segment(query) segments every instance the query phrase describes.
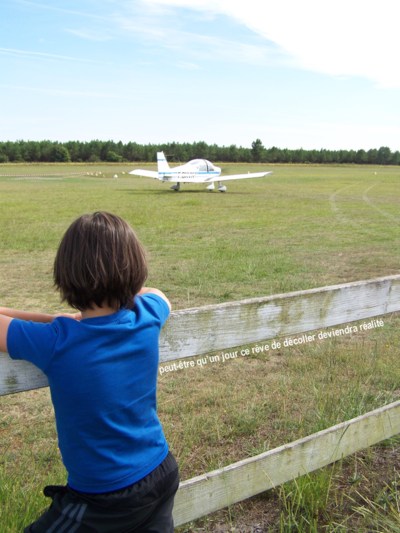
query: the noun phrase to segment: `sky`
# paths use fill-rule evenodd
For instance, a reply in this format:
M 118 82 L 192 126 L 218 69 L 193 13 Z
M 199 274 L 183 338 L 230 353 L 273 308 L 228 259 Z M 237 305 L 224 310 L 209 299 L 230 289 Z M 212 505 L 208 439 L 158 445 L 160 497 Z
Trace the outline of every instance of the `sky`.
M 86 0 L 0 0 L 0 141 L 20 140 L 88 141 L 94 139 L 141 143 L 192 142 L 249 147 L 259 138 L 266 147 L 317 149 L 367 149 L 388 146 L 392 151 L 400 150 L 400 70 L 398 66 L 400 43 L 398 0 L 330 0 Z

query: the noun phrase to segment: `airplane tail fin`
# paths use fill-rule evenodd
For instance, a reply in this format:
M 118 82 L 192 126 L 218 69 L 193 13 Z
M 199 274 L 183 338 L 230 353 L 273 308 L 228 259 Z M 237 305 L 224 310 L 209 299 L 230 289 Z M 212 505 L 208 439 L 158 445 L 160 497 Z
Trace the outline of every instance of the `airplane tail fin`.
M 157 162 L 158 172 L 160 173 L 164 172 L 168 172 L 170 169 L 169 165 L 167 161 L 163 152 L 158 152 L 157 155 Z

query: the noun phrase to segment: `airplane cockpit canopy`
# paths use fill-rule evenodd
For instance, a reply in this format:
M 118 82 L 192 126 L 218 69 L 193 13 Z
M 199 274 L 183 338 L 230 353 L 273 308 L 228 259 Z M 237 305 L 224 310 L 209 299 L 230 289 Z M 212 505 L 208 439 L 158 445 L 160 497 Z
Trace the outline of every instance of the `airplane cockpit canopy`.
M 204 172 L 208 172 L 216 170 L 215 169 L 214 165 L 209 161 L 204 159 L 197 159 L 190 161 L 188 164 L 198 171 Z

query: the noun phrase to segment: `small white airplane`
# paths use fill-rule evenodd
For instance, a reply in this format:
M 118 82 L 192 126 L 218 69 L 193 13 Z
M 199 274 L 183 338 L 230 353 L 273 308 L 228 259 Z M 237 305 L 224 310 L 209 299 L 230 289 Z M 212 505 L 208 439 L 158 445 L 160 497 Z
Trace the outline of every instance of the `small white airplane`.
M 263 177 L 273 172 L 261 172 L 233 175 L 221 176 L 221 168 L 216 166 L 208 160 L 202 159 L 194 159 L 183 165 L 171 168 L 168 163 L 163 152 L 157 152 L 157 164 L 158 170 L 156 171 L 138 169 L 130 171 L 129 174 L 153 178 L 165 182 L 176 183 L 170 188 L 179 192 L 181 183 L 208 183 L 207 190 L 211 191 L 215 189 L 214 182 L 218 181 L 218 190 L 226 193 L 227 187 L 221 183 L 222 181 Z

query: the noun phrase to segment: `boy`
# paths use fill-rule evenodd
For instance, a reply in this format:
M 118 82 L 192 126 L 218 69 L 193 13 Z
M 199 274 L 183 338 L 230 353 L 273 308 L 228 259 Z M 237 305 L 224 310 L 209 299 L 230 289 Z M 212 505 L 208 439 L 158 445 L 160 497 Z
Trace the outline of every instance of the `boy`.
M 44 493 L 53 500 L 51 506 L 38 520 L 26 528 L 25 532 L 69 533 L 150 532 L 168 533 L 173 531 L 172 509 L 174 496 L 179 485 L 178 468 L 168 448 L 156 411 L 156 386 L 158 366 L 158 334 L 170 313 L 170 302 L 160 290 L 142 287 L 147 277 L 147 266 L 143 249 L 131 227 L 120 218 L 105 211 L 79 217 L 68 229 L 59 245 L 54 264 L 54 282 L 63 299 L 80 313 L 58 316 L 0 308 L 0 350 L 9 352 L 12 358 L 29 360 L 47 374 L 54 408 L 60 450 L 68 475 L 67 486 L 45 486 Z

